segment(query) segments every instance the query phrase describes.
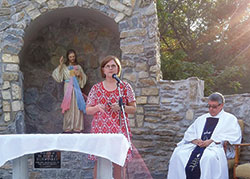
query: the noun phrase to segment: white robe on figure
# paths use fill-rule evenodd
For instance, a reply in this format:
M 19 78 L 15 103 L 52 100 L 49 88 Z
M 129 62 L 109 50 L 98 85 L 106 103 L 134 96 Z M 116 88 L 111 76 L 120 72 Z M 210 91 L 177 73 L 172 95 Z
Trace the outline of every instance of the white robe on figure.
M 201 175 L 200 179 L 228 179 L 228 167 L 226 155 L 224 151 L 223 145 L 222 145 L 224 141 L 229 141 L 230 144 L 239 144 L 241 141 L 241 130 L 237 118 L 233 115 L 222 110 L 218 115 L 212 116 L 208 113 L 201 116 L 197 118 L 194 122 L 187 130 L 184 135 L 184 138 L 177 145 L 170 159 L 168 175 L 167 179 L 186 179 L 185 168 L 190 156 L 196 145 L 191 143 L 192 140 L 199 139 L 201 138 L 204 126 L 208 117 L 219 118 L 219 120 L 214 130 L 210 139 L 214 141 L 205 149 L 200 161 L 200 165 Z M 221 144 L 215 144 L 215 142 L 219 143 Z

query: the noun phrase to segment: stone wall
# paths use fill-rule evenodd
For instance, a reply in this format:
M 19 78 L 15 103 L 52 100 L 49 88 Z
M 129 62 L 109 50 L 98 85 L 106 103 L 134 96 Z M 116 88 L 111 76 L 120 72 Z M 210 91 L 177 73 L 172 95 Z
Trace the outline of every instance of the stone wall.
M 141 95 L 137 97 L 138 111 L 137 109 L 135 127 L 133 130 L 133 143 L 135 144 L 151 172 L 152 176 L 155 178 L 166 178 L 168 163 L 174 149 L 183 136 L 185 131 L 196 118 L 201 115 L 208 112 L 207 105 L 207 97 L 204 97 L 203 90 L 204 92 L 204 82 L 194 77 L 186 80 L 174 81 L 164 81 L 166 80 L 159 81 L 157 87 L 146 88 L 141 90 Z M 225 96 L 226 101 L 225 110 L 235 115 L 238 119 L 242 119 L 245 124 L 245 128 L 243 132 L 243 141 L 250 143 L 250 125 L 249 107 L 250 94 L 236 94 L 234 95 L 229 95 Z M 249 154 L 250 156 L 249 148 L 244 148 L 241 152 L 241 162 L 245 162 L 249 161 Z

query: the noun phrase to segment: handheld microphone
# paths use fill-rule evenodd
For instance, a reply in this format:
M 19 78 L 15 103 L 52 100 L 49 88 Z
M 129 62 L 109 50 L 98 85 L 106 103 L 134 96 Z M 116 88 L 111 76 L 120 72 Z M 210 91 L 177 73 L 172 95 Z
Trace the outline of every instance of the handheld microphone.
M 119 78 L 119 76 L 118 78 L 116 74 L 113 74 L 112 77 L 113 78 L 119 83 L 123 84 L 123 83 Z

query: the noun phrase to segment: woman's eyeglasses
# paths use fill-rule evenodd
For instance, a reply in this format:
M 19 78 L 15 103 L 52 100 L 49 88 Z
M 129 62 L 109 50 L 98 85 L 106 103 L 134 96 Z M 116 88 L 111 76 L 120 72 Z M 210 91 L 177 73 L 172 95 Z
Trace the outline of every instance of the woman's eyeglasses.
M 113 69 L 117 67 L 114 63 L 113 65 L 105 65 L 104 68 L 109 69 Z

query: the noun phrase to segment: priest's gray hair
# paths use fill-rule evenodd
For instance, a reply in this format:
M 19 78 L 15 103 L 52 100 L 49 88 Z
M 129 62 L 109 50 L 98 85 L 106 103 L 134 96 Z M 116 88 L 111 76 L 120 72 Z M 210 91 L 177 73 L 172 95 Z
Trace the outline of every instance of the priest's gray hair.
M 209 102 L 210 101 L 216 101 L 220 104 L 225 103 L 225 99 L 223 95 L 221 93 L 217 92 L 213 93 L 208 97 Z

